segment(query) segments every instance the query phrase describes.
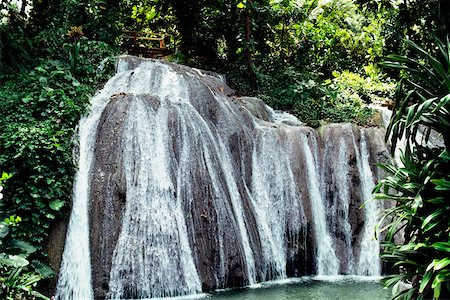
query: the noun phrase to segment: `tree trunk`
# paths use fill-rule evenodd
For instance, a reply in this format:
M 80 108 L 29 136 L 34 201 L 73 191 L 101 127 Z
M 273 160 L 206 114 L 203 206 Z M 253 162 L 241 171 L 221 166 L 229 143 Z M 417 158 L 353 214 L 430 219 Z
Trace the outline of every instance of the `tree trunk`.
M 22 0 L 21 8 L 20 13 L 21 16 L 25 18 L 26 16 L 26 12 L 27 0 Z
M 246 14 L 245 19 L 245 57 L 246 57 L 249 76 L 249 82 L 252 89 L 256 89 L 257 87 L 256 76 L 253 67 L 253 60 L 251 50 L 251 16 L 252 2 L 251 0 L 247 0 Z
M 438 32 L 438 37 L 444 42 L 447 36 L 449 35 L 450 31 L 450 1 L 448 0 L 438 0 L 439 9 L 438 11 L 439 21 L 440 25 L 438 29 L 441 32 Z

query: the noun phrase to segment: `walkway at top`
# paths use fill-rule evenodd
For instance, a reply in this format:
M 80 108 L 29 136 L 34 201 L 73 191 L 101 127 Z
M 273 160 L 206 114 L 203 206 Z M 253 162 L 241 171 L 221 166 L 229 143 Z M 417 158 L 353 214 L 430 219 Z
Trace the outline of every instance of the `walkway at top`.
M 133 55 L 154 58 L 160 58 L 169 55 L 173 53 L 173 51 L 167 48 L 165 44 L 169 42 L 171 35 L 163 33 L 147 32 L 143 32 L 123 30 L 121 38 L 122 41 L 121 46 L 122 50 L 128 52 L 128 54 Z

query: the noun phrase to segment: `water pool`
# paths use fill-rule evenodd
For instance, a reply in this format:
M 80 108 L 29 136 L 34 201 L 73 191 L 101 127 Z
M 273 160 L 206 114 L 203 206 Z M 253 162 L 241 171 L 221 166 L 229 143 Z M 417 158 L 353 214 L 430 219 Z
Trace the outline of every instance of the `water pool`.
M 204 295 L 204 298 L 214 300 L 292 300 L 296 299 L 315 300 L 388 300 L 391 294 L 391 289 L 385 289 L 379 282 L 379 278 L 350 276 L 334 276 L 332 277 L 310 277 L 262 283 L 255 286 L 238 289 L 223 290 Z

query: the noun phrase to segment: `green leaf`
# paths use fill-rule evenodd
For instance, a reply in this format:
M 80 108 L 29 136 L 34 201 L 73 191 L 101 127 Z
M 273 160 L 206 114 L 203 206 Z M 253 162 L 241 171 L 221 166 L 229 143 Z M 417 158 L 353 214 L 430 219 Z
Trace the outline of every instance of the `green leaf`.
M 416 262 L 411 260 L 403 260 L 396 262 L 394 265 L 394 267 L 399 266 L 409 266 L 418 267 L 421 265 Z
M 46 297 L 46 296 L 36 291 L 32 291 L 31 294 L 32 295 L 37 298 L 39 299 L 46 300 L 51 300 L 51 298 Z
M 436 271 L 444 268 L 450 264 L 450 258 L 446 258 L 439 260 L 434 263 L 434 270 Z
M 39 72 L 46 73 L 47 71 L 41 66 L 37 66 L 39 67 L 36 67 L 33 69 Z
M 434 299 L 438 299 L 440 298 L 441 288 L 441 282 L 436 282 L 437 277 L 436 279 L 435 277 L 435 281 L 434 279 L 432 286 L 433 291 Z
M 445 179 L 431 179 L 431 182 L 436 185 L 435 189 L 438 190 L 447 191 L 445 190 L 450 190 L 450 181 Z
M 45 215 L 48 219 L 54 219 L 55 217 L 55 215 L 53 214 L 49 213 Z
M 419 289 L 419 293 L 423 293 L 423 292 L 428 285 L 432 277 L 433 273 L 431 270 L 428 270 L 424 275 L 421 281 Z
M 19 240 L 13 240 L 9 243 L 11 247 L 21 250 L 24 253 L 28 255 L 33 253 L 37 250 L 34 246 L 27 242 Z
M 413 214 L 416 214 L 419 207 L 423 207 L 423 203 L 422 198 L 419 193 L 419 195 L 417 195 L 414 199 L 413 203 L 412 204 L 412 210 Z
M 2 239 L 8 235 L 9 231 L 9 226 L 8 226 L 3 222 L 1 222 L 0 225 L 0 239 Z
M 402 280 L 403 280 L 404 276 L 403 274 L 399 274 L 397 275 L 390 275 L 382 279 L 384 285 L 388 287 L 393 285 L 397 283 Z
M 58 211 L 65 205 L 65 201 L 61 200 L 54 200 L 50 202 L 49 205 L 50 208 L 56 211 Z
M 244 3 L 243 2 L 239 2 L 241 3 L 237 4 L 237 8 L 240 9 L 244 9 L 246 7 Z
M 37 273 L 38 273 L 44 278 L 51 278 L 55 276 L 56 275 L 52 268 L 49 266 L 45 264 L 40 261 L 34 260 L 32 263 L 32 265 L 35 269 Z
M 13 176 L 12 175 L 5 172 L 2 172 L 2 175 L 0 179 L 0 183 L 9 179 Z
M 432 245 L 433 248 L 439 251 L 449 252 L 450 254 L 450 242 L 437 242 Z
M 432 228 L 434 224 L 429 222 L 431 222 L 431 221 L 442 214 L 443 214 L 443 210 L 440 209 L 427 216 L 425 219 L 422 224 L 421 229 L 424 229 L 422 230 L 427 231 Z M 437 223 L 439 223 L 438 221 Z
M 29 263 L 27 259 L 22 256 L 18 255 L 7 255 L 3 253 L 1 254 L 0 255 L 0 265 L 8 266 L 16 268 L 19 268 L 27 266 Z

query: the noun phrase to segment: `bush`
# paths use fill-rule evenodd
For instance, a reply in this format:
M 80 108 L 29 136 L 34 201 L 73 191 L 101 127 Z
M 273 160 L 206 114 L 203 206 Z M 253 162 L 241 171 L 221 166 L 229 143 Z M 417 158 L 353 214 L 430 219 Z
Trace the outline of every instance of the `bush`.
M 40 280 L 44 278 L 54 277 L 54 273 L 52 269 L 39 261 L 33 261 L 30 265 L 29 256 L 35 252 L 37 249 L 27 242 L 11 238 L 10 229 L 18 226 L 21 221 L 21 217 L 13 215 L 0 222 L 0 295 L 1 299 L 13 300 L 18 299 L 23 299 L 30 297 L 48 300 L 50 299 L 34 290 Z M 0 201 L 3 197 L 2 191 L 4 182 L 12 176 L 3 172 L 0 181 Z
M 6 188 L 8 195 L 0 204 L 0 219 L 16 214 L 22 217 L 21 226 L 12 228 L 11 233 L 12 238 L 27 240 L 39 250 L 32 254 L 44 258 L 44 243 L 53 220 L 65 216 L 70 208 L 73 180 L 76 167 L 73 162 L 73 138 L 78 121 L 87 108 L 91 97 L 95 91 L 96 87 L 109 77 L 113 70 L 114 59 L 110 57 L 114 53 L 111 47 L 101 42 L 93 41 L 84 38 L 79 40 L 79 48 L 76 66 L 70 64 L 68 52 L 54 54 L 62 59 L 49 59 L 41 61 L 39 65 L 33 69 L 3 76 L 2 94 L 0 92 L 0 121 L 3 127 L 0 136 L 0 143 L 2 147 L 0 154 L 0 165 L 11 173 L 13 177 Z M 64 49 L 64 40 L 60 40 L 60 49 Z
M 358 95 L 364 103 L 381 102 L 389 101 L 394 97 L 395 84 L 384 79 L 383 74 L 373 65 L 364 66 L 365 76 L 348 71 L 341 71 L 343 72 L 334 71 L 332 74 L 334 78 L 330 81 L 343 93 L 350 95 Z
M 276 109 L 280 109 L 288 111 L 294 114 L 303 122 L 308 125 L 315 127 L 319 126 L 319 120 L 336 123 L 343 122 L 351 122 L 359 124 L 364 124 L 373 113 L 371 109 L 365 106 L 357 91 L 349 92 L 349 89 L 343 89 L 341 86 L 330 81 L 322 81 L 319 76 L 307 71 L 299 72 L 295 67 L 283 67 L 275 68 L 270 64 L 270 68 L 260 69 L 256 72 L 258 80 L 259 94 L 257 95 L 268 104 Z
M 379 182 L 375 188 L 376 198 L 396 201 L 396 206 L 386 211 L 383 220 L 388 220 L 386 227 L 386 235 L 383 245 L 382 258 L 400 268 L 400 274 L 389 276 L 385 279 L 386 286 L 393 286 L 403 281 L 410 284 L 410 288 L 394 295 L 393 299 L 446 299 L 450 297 L 450 237 L 449 233 L 450 219 L 450 176 L 448 171 L 450 167 L 450 47 L 450 41 L 445 44 L 436 39 L 436 46 L 440 52 L 438 56 L 433 56 L 413 42 L 406 42 L 417 59 L 392 54 L 384 65 L 404 70 L 404 77 L 398 86 L 395 107 L 386 138 L 390 138 L 393 148 L 403 136 L 406 140 L 406 147 L 402 156 L 403 166 L 383 165 L 389 176 Z M 397 243 L 394 238 L 399 230 L 404 230 L 404 242 Z M 441 138 L 441 143 L 428 143 L 433 135 Z

